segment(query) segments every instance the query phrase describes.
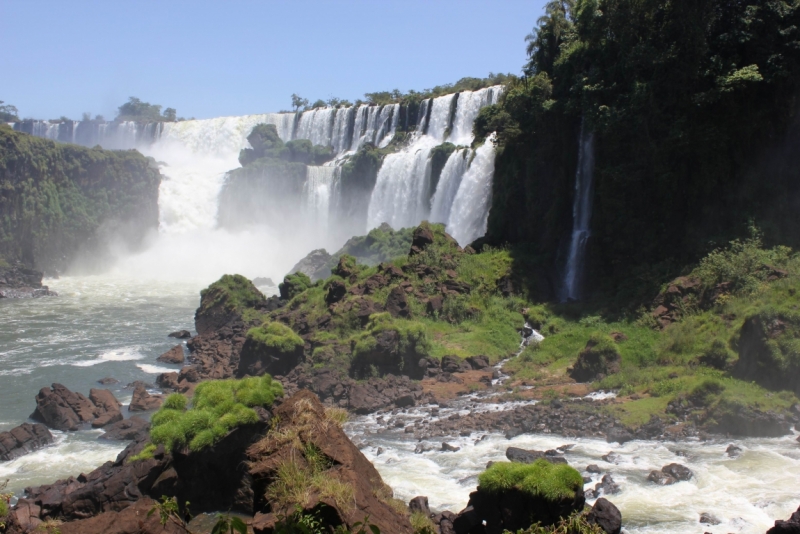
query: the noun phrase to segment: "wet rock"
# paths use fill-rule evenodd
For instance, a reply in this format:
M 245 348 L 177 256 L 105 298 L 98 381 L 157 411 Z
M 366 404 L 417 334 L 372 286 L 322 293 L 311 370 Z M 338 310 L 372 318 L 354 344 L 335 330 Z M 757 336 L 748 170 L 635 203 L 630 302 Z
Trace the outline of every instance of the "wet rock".
M 428 500 L 427 496 L 418 496 L 410 500 L 409 505 L 409 509 L 411 513 L 420 513 L 428 517 L 431 515 L 431 511 L 429 507 Z
M 65 431 L 78 429 L 92 424 L 96 419 L 101 418 L 99 425 L 112 423 L 121 418 L 116 400 L 108 390 L 99 390 L 93 389 L 91 394 L 101 405 L 96 405 L 82 394 L 73 392 L 60 384 L 54 383 L 51 388 L 43 388 L 36 396 L 37 409 L 31 414 L 31 418 L 57 430 Z
M 121 404 L 109 390 L 101 389 L 91 389 L 89 400 L 98 408 L 98 415 L 92 422 L 93 428 L 101 428 L 105 426 L 122 420 L 123 418 L 121 411 Z
M 166 390 L 176 390 L 178 387 L 178 380 L 179 372 L 169 372 L 158 375 L 156 382 L 159 388 Z
M 433 445 L 426 443 L 418 443 L 415 448 L 415 454 L 419 454 L 430 451 L 435 450 L 435 448 Z
M 788 520 L 776 520 L 774 526 L 767 531 L 767 534 L 800 534 L 800 507 L 798 510 L 793 513 Z
M 45 425 L 38 423 L 34 424 L 24 423 L 6 432 L 0 432 L 0 461 L 10 461 L 46 446 L 52 443 L 54 438 Z
M 663 472 L 678 481 L 686 481 L 690 480 L 693 476 L 692 471 L 688 468 L 680 464 L 676 463 L 672 463 L 662 467 L 662 472 Z
M 185 359 L 184 353 L 182 345 L 176 345 L 168 351 L 157 358 L 157 361 L 164 363 L 173 364 L 180 364 L 184 363 Z
M 138 411 L 149 411 L 158 409 L 164 401 L 165 397 L 164 395 L 155 395 L 148 393 L 144 384 L 140 383 L 136 383 L 131 402 L 128 408 L 129 412 Z
M 104 428 L 105 433 L 97 439 L 127 441 L 136 441 L 144 439 L 148 434 L 150 426 L 149 422 L 142 418 L 134 415 L 133 417 L 119 421 Z
M 663 472 L 654 470 L 649 473 L 648 477 L 648 481 L 652 482 L 658 485 L 669 485 L 673 484 L 677 482 L 674 478 Z
M 587 466 L 586 471 L 590 473 L 598 474 L 602 473 L 602 471 L 598 465 L 595 464 L 591 464 Z
M 737 457 L 742 453 L 742 449 L 734 444 L 730 444 L 727 448 L 726 451 L 727 455 L 732 458 L 736 458 Z
M 610 452 L 600 458 L 609 463 L 617 464 L 621 458 L 620 455 L 614 452 Z
M 460 450 L 461 448 L 457 446 L 450 444 L 446 442 L 443 442 L 441 446 L 441 450 L 445 452 L 456 452 Z
M 0 299 L 5 298 L 17 299 L 20 298 L 35 298 L 49 296 L 57 296 L 56 292 L 50 291 L 48 287 L 40 284 L 44 273 L 18 265 L 6 267 L 0 267 Z
M 600 495 L 601 493 L 605 495 L 613 495 L 619 493 L 621 489 L 610 474 L 607 474 L 602 477 L 601 482 L 595 485 L 594 491 L 596 495 Z
M 119 380 L 110 377 L 106 377 L 97 381 L 99 384 L 104 385 L 111 385 L 119 383 Z
M 559 463 L 566 464 L 567 462 L 564 458 L 553 451 L 545 451 L 527 450 L 515 447 L 509 447 L 506 451 L 506 456 L 510 461 L 529 464 L 534 462 L 539 459 L 543 458 L 552 463 Z M 551 454 L 546 453 L 551 452 Z
M 187 330 L 180 330 L 178 331 L 172 332 L 167 336 L 170 337 L 180 339 L 186 339 L 191 338 L 191 332 Z
M 596 524 L 607 534 L 620 534 L 621 530 L 622 517 L 620 512 L 616 506 L 606 499 L 601 497 L 596 501 L 591 510 L 587 515 L 587 522 L 590 524 Z
M 632 433 L 625 429 L 617 428 L 613 428 L 607 432 L 606 438 L 607 442 L 611 443 L 615 443 L 623 444 L 629 441 L 631 441 L 636 438 Z
M 711 513 L 704 512 L 700 514 L 699 522 L 702 524 L 713 525 L 717 525 L 721 523 L 719 519 Z

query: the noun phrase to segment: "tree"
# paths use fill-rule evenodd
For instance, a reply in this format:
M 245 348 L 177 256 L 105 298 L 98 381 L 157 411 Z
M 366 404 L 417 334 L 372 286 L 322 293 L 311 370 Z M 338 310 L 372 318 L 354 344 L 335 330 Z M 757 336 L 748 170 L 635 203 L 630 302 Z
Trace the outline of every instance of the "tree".
M 320 99 L 316 100 L 311 106 L 312 109 L 322 108 L 326 107 L 326 102 Z
M 303 98 L 296 94 L 292 94 L 291 97 L 292 101 L 292 105 L 295 111 L 299 111 L 302 107 L 303 108 L 307 107 L 309 103 L 308 99 Z
M 175 113 L 174 108 L 167 108 L 165 115 L 161 115 L 162 106 L 141 101 L 138 97 L 129 97 L 129 101 L 118 108 L 118 114 L 115 120 L 122 121 L 155 121 L 174 120 L 174 115 L 172 119 L 167 117 L 167 113 Z
M 172 122 L 176 122 L 177 118 L 177 113 L 175 108 L 166 108 L 163 113 L 163 117 L 165 121 Z
M 18 110 L 15 106 L 8 104 L 4 104 L 4 101 L 0 100 L 0 121 L 5 122 L 10 122 L 19 120 L 18 115 Z
M 84 121 L 90 121 L 91 119 L 91 113 L 89 112 L 84 112 L 83 111 L 81 120 Z

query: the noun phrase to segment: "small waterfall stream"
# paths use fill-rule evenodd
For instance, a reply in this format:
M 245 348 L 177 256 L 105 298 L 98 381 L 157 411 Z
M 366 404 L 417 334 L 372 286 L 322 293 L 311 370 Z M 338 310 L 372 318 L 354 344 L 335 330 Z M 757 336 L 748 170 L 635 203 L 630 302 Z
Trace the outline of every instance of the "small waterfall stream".
M 592 212 L 594 157 L 594 133 L 586 132 L 582 125 L 579 147 L 579 158 L 576 174 L 573 207 L 573 228 L 570 243 L 569 252 L 561 294 L 561 301 L 578 300 L 582 297 L 582 281 L 587 240 L 590 236 L 590 225 Z

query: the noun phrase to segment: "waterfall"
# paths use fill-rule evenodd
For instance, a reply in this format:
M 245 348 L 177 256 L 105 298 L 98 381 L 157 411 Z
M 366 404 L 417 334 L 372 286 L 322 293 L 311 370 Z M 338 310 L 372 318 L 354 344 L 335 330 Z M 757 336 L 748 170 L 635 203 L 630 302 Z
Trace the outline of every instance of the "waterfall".
M 565 302 L 569 300 L 579 300 L 582 295 L 582 280 L 586 247 L 587 242 L 590 236 L 590 225 L 592 210 L 594 158 L 594 136 L 592 132 L 586 133 L 582 125 L 580 138 L 578 166 L 576 172 L 575 188 L 573 206 L 573 226 L 568 257 L 562 289 L 561 300 Z
M 332 166 L 308 166 L 307 169 L 306 181 L 303 188 L 304 207 L 305 213 L 309 220 L 313 225 L 321 230 L 327 230 L 328 224 L 333 185 L 336 168 Z
M 442 170 L 438 184 L 431 203 L 431 208 L 430 221 L 447 224 L 450 216 L 452 206 L 462 181 L 463 176 L 468 168 L 471 151 L 467 149 L 460 149 L 455 151 L 451 154 Z
M 465 245 L 484 235 L 486 231 L 492 195 L 492 182 L 494 171 L 495 152 L 494 143 L 494 135 L 491 135 L 475 152 L 474 158 L 462 178 L 453 202 L 446 226 L 447 230 L 461 245 Z

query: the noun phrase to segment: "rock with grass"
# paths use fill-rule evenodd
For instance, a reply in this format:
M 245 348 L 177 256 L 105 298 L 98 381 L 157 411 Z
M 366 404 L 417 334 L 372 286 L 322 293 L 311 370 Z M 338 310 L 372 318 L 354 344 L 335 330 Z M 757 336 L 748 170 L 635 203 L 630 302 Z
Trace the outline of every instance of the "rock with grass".
M 601 379 L 611 374 L 618 373 L 620 369 L 621 357 L 614 341 L 609 335 L 594 333 L 591 337 L 575 363 L 568 371 L 571 378 L 579 382 L 588 382 Z
M 249 329 L 241 354 L 236 376 L 257 376 L 267 373 L 274 375 L 285 375 L 300 363 L 303 356 L 304 342 L 290 327 L 278 322 L 265 322 L 260 326 Z
M 456 534 L 483 532 L 517 531 L 525 529 L 538 521 L 543 526 L 550 526 L 573 514 L 582 510 L 585 502 L 582 477 L 578 471 L 564 464 L 553 464 L 540 458 L 531 464 L 500 462 L 495 463 L 479 476 L 479 484 L 477 490 L 471 493 L 468 505 L 453 522 Z

